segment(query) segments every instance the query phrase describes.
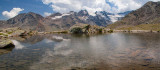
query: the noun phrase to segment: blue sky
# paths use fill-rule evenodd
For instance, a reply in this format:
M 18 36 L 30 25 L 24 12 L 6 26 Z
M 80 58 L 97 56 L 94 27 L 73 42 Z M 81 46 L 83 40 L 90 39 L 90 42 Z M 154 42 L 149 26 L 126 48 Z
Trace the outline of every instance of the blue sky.
M 13 17 L 19 14 L 20 13 L 34 12 L 42 15 L 43 17 L 46 13 L 46 15 L 50 15 L 50 14 L 55 12 L 66 13 L 70 11 L 74 11 L 77 12 L 84 9 L 88 11 L 90 15 L 95 15 L 95 12 L 98 11 L 104 11 L 112 13 L 118 13 L 133 10 L 135 10 L 139 8 L 145 4 L 146 2 L 151 1 L 160 1 L 160 0 L 0 0 L 0 20 L 5 20 Z
M 48 11 L 46 12 L 51 12 L 52 13 L 53 12 L 52 8 L 44 4 L 43 3 L 41 0 L 0 0 L 0 19 L 6 19 L 2 14 L 3 11 L 9 11 L 13 9 L 14 8 L 22 8 L 25 10 L 20 13 L 33 12 L 43 15 L 44 13 L 44 12 Z

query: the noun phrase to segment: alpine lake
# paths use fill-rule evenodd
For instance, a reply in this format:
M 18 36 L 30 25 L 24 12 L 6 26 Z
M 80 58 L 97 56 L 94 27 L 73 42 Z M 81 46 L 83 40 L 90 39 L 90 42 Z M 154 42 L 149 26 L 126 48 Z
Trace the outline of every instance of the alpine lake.
M 2 49 L 0 49 L 0 70 L 160 70 L 160 34 L 158 33 L 108 33 L 110 34 L 89 35 L 84 35 L 62 34 L 56 34 L 40 35 L 36 35 L 31 37 L 24 40 L 14 39 L 12 40 L 15 46 L 14 48 Z

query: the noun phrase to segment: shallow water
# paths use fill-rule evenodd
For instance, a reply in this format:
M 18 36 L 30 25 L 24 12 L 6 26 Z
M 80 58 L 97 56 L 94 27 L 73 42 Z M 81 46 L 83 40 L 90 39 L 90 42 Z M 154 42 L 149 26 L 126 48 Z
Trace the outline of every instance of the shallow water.
M 125 33 L 114 33 L 110 34 L 107 34 L 90 36 L 84 35 L 61 35 L 56 34 L 54 35 L 44 35 L 34 36 L 30 38 L 23 41 L 16 40 L 12 40 L 15 45 L 15 48 L 12 48 L 8 50 L 0 50 L 0 66 L 0 70 L 160 70 L 160 34 L 156 33 L 137 33 L 133 34 Z

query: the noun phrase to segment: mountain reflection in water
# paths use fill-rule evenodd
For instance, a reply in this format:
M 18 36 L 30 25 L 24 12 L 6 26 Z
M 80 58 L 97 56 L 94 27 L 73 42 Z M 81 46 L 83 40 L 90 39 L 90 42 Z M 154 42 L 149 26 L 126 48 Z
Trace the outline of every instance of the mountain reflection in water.
M 127 33 L 113 33 L 111 34 L 101 35 L 89 36 L 81 35 L 83 36 L 73 35 L 66 35 L 60 34 L 62 35 L 55 35 L 35 36 L 28 39 L 24 41 L 16 41 L 18 47 L 19 46 L 23 46 L 26 48 L 17 50 L 16 47 L 11 53 L 5 54 L 0 56 L 0 70 L 2 69 L 7 70 L 7 69 L 14 70 L 14 69 L 19 70 L 23 69 L 24 70 L 73 70 L 71 69 L 80 70 L 156 70 L 160 69 L 160 65 L 159 63 L 160 57 L 159 52 L 160 54 L 160 47 L 159 49 L 160 43 L 160 34 L 152 33 L 131 34 Z

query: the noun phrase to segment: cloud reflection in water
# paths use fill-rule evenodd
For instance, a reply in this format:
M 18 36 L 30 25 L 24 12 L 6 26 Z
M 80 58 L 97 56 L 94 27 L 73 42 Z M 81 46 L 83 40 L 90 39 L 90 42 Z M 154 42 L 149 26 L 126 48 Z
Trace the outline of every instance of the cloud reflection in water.
M 142 69 L 147 70 L 147 69 L 148 68 L 143 66 L 148 64 L 147 62 L 154 64 L 154 62 L 159 60 L 159 56 L 155 56 L 159 50 L 160 48 L 147 48 L 147 46 L 143 43 L 147 44 L 145 39 L 140 39 L 138 35 L 134 35 L 117 33 L 112 33 L 114 34 L 102 35 L 96 36 L 92 36 L 88 38 L 82 38 L 72 37 L 71 40 L 64 40 L 57 44 L 56 44 L 54 49 L 47 49 L 45 53 L 42 57 L 39 62 L 35 62 L 30 68 L 32 70 L 38 70 L 36 69 L 43 70 L 49 70 L 53 69 L 58 70 L 64 70 L 69 69 L 73 67 L 90 68 L 95 68 L 102 70 L 108 69 L 108 70 L 112 69 L 113 70 L 117 70 L 121 69 L 125 70 L 132 69 L 138 67 Z
M 25 48 L 25 46 L 20 43 L 20 42 L 16 40 L 12 40 L 13 44 L 15 45 L 15 49 L 18 49 L 16 50 L 21 49 Z

